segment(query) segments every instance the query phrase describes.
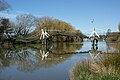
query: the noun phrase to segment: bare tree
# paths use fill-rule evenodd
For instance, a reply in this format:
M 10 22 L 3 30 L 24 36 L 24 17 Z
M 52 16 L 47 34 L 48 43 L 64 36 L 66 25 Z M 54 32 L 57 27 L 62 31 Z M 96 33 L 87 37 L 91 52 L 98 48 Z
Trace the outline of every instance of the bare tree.
M 20 35 L 26 35 L 30 32 L 32 31 L 36 24 L 37 20 L 38 19 L 34 16 L 30 14 L 21 14 L 17 16 L 16 19 L 17 19 L 16 24 L 17 22 L 16 27 L 16 33 Z
M 0 11 L 6 10 L 6 9 L 10 8 L 10 5 L 6 2 L 4 0 L 0 0 Z

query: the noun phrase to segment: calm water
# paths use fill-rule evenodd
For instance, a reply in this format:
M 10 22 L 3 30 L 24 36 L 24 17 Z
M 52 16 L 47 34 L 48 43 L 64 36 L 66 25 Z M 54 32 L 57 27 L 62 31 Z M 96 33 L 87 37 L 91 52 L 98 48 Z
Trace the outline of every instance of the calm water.
M 38 44 L 33 46 L 38 46 L 36 47 L 32 48 L 30 44 L 29 48 L 28 46 L 20 45 L 22 46 L 15 45 L 15 48 L 7 47 L 0 47 L 0 80 L 69 80 L 69 72 L 72 67 L 77 61 L 81 60 L 81 61 L 86 57 L 90 57 L 89 53 L 79 54 L 68 54 L 66 53 L 75 52 L 86 51 L 91 50 L 91 42 L 84 42 L 82 43 L 55 43 L 49 46 L 41 45 Z M 104 42 L 99 42 L 98 46 L 98 50 L 101 51 L 108 51 L 115 50 L 115 49 L 109 46 Z M 67 54 L 64 54 L 65 53 Z

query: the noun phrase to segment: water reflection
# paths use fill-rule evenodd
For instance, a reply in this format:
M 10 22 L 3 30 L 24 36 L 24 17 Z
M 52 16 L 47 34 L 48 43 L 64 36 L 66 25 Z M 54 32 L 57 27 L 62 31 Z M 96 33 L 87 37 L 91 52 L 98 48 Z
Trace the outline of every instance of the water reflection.
M 104 45 L 106 46 L 104 42 L 99 42 L 98 46 L 92 46 L 91 48 L 91 42 L 84 42 L 82 46 L 81 43 L 54 43 L 50 45 L 31 44 L 30 44 L 26 46 L 24 45 L 15 45 L 15 49 L 13 48 L 4 47 L 0 47 L 0 79 L 5 80 L 5 79 L 16 80 L 27 80 L 25 79 L 32 80 L 67 80 L 65 79 L 69 80 L 69 75 L 68 73 L 70 69 L 77 60 L 79 59 L 82 61 L 83 58 L 84 60 L 84 57 L 89 56 L 90 58 L 90 55 L 92 59 L 94 59 L 98 58 L 100 54 L 97 53 L 103 48 L 105 48 Z M 89 53 L 81 54 L 69 54 L 67 53 L 75 52 L 79 52 L 79 50 L 85 51 L 89 51 Z
M 112 53 L 116 52 L 120 52 L 120 42 L 115 42 L 113 43 L 107 43 L 107 52 L 109 53 L 114 52 Z
M 56 54 L 59 53 L 68 52 L 72 52 L 76 50 L 81 48 L 82 45 L 63 43 L 54 43 L 54 44 L 49 46 L 45 45 L 40 45 L 40 44 L 38 45 L 40 46 L 36 45 L 37 46 L 40 48 L 36 48 L 32 46 L 32 45 L 28 47 L 29 46 L 23 47 L 24 45 L 22 46 L 16 45 L 16 49 L 6 49 L 0 48 L 0 68 L 2 72 L 3 68 L 8 68 L 12 66 L 16 66 L 16 68 L 18 71 L 27 72 L 32 72 L 39 69 L 39 68 L 46 67 L 50 67 L 57 64 L 62 62 L 66 60 L 72 56 L 72 54 L 60 55 Z
M 74 44 L 70 43 L 72 44 L 68 43 L 61 43 L 63 44 L 59 43 L 56 43 L 54 46 L 53 50 L 52 48 L 52 53 L 58 54 L 65 53 L 63 54 L 67 53 L 74 52 L 77 50 L 80 50 L 82 48 L 83 44 Z
M 89 49 L 89 53 L 92 60 L 93 60 L 97 59 L 98 55 L 99 57 L 100 51 L 96 51 L 98 50 L 98 44 L 94 44 L 93 42 L 91 49 L 90 51 Z
M 40 49 L 41 57 L 42 55 L 42 60 L 46 59 L 48 57 L 49 53 L 50 52 L 41 51 Z

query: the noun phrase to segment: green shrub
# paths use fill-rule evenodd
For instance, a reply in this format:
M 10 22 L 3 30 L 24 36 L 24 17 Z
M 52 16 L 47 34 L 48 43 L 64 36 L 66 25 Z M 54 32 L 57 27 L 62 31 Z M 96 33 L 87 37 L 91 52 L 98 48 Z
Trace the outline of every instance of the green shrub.
M 116 53 L 112 54 L 108 54 L 108 55 L 103 57 L 98 61 L 94 60 L 90 60 L 86 59 L 85 60 L 81 62 L 77 62 L 73 68 L 72 68 L 70 72 L 71 80 L 120 80 L 120 60 L 119 62 L 120 57 L 120 53 Z

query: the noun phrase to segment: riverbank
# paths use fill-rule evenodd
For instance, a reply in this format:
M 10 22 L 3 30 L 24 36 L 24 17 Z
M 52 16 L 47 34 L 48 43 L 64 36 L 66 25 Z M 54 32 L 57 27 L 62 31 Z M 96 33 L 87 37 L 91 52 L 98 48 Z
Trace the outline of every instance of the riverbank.
M 108 44 L 110 45 L 106 44 L 110 47 L 110 46 L 112 47 L 116 49 L 117 49 L 117 50 L 110 53 L 109 54 L 103 53 L 104 54 L 100 56 L 96 59 L 91 59 L 93 60 L 86 58 L 81 62 L 82 61 L 80 61 L 76 63 L 70 71 L 70 73 L 71 79 L 69 80 L 120 80 L 120 64 L 119 60 L 120 56 L 120 50 L 119 52 L 120 46 L 119 44 L 119 46 L 116 44 L 117 45 L 113 44 Z
M 111 32 L 113 33 L 109 33 L 106 39 L 107 42 L 120 42 L 120 32 Z
M 69 70 L 73 67 L 76 62 L 80 60 L 81 63 L 84 59 L 84 57 L 86 57 L 91 58 L 89 53 L 81 53 L 75 54 L 78 52 L 83 52 L 91 50 L 91 42 L 67 42 L 56 42 L 58 43 L 53 42 L 53 43 L 47 46 L 48 45 L 42 44 L 14 44 L 15 48 L 12 48 L 10 44 L 10 48 L 9 46 L 8 48 L 6 43 L 5 47 L 0 46 L 0 59 L 2 63 L 1 64 L 2 69 L 1 67 L 0 79 L 7 79 L 5 78 L 10 76 L 9 75 L 13 78 L 11 78 L 12 80 L 16 79 L 20 79 L 18 78 L 19 76 L 22 80 L 26 79 L 25 76 L 27 77 L 28 75 L 29 80 L 38 80 L 40 79 L 45 80 L 66 80 L 64 79 L 70 80 Z M 106 43 L 101 41 L 102 42 L 98 42 L 98 50 L 102 50 L 108 47 Z M 11 71 L 12 70 L 14 74 L 7 73 Z M 105 55 L 109 55 L 111 54 L 107 54 Z M 105 54 L 103 53 L 104 54 L 99 54 L 101 55 Z M 35 78 L 37 77 L 38 79 L 37 79 Z M 35 77 L 33 77 L 34 75 Z M 50 72 L 52 73 L 49 73 Z M 54 77 L 55 76 L 57 77 Z

